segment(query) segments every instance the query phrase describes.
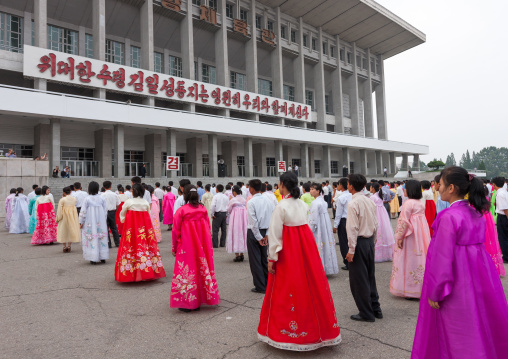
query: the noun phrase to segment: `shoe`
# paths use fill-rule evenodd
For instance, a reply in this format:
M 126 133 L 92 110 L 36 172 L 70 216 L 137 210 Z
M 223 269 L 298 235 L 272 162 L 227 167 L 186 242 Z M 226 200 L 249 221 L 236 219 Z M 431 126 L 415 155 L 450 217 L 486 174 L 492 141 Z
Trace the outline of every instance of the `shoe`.
M 107 262 L 105 260 L 101 260 L 101 263 L 105 264 Z
M 108 243 L 108 246 L 111 250 L 112 246 L 111 243 Z
M 383 319 L 383 316 L 382 311 L 375 311 L 374 314 L 375 318 L 379 319 Z
M 359 314 L 355 315 L 351 315 L 350 318 L 351 319 L 356 321 L 371 322 L 375 322 L 375 319 L 368 319 L 364 318 Z
M 240 261 L 243 262 L 244 260 L 244 256 L 242 253 L 240 256 Z
M 191 309 L 179 308 L 177 309 L 183 312 L 187 312 L 186 313 L 193 311 Z
M 218 246 L 213 246 L 213 248 L 218 248 Z
M 340 268 L 343 270 L 349 270 L 348 266 L 344 266 Z
M 200 307 L 199 307 L 195 309 L 192 310 L 195 311 L 200 311 Z
M 265 294 L 266 292 L 266 290 L 258 290 L 257 288 L 253 288 L 252 287 L 251 292 L 258 293 L 260 293 Z
M 90 261 L 90 262 L 92 265 L 96 265 L 97 263 L 93 261 Z
M 238 256 L 236 257 L 235 257 L 233 261 L 236 262 L 241 262 L 241 258 L 242 257 Z

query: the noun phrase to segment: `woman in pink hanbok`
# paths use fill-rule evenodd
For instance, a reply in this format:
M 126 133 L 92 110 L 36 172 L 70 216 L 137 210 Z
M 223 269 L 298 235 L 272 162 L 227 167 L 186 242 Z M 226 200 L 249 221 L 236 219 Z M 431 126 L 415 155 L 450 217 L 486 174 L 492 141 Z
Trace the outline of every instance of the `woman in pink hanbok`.
M 425 270 L 427 252 L 430 241 L 430 233 L 426 217 L 424 204 L 420 201 L 422 194 L 420 182 L 415 180 L 410 180 L 406 182 L 405 191 L 405 195 L 409 198 L 403 203 L 397 225 L 395 235 L 396 247 L 394 252 L 391 279 L 390 282 L 390 292 L 394 295 L 409 298 L 420 298 Z
M 486 238 L 485 243 L 485 247 L 492 259 L 499 275 L 505 277 L 505 270 L 502 257 L 502 253 L 500 247 L 497 231 L 493 216 L 490 211 L 486 211 L 483 215 L 486 221 L 486 232 L 485 234 Z
M 185 312 L 199 309 L 202 304 L 217 305 L 221 302 L 215 275 L 210 225 L 206 208 L 200 203 L 196 187 L 189 184 L 184 187 L 184 197 L 186 204 L 180 207 L 175 214 L 172 233 L 172 253 L 175 257 L 175 265 L 172 282 L 170 306 Z
M 376 182 L 371 184 L 370 192 L 373 194 L 370 198 L 376 205 L 378 225 L 375 248 L 375 262 L 384 262 L 393 260 L 394 242 L 394 236 L 389 217 L 385 207 L 384 208 L 380 184 Z
M 233 197 L 229 202 L 227 209 L 229 224 L 226 241 L 226 249 L 228 253 L 235 253 L 235 257 L 234 262 L 244 262 L 244 255 L 243 253 L 247 251 L 247 245 L 246 240 L 247 236 L 248 216 L 246 206 L 246 201 L 243 197 L 240 187 L 234 185 L 232 192 Z
M 10 193 L 7 197 L 5 201 L 5 209 L 6 213 L 5 222 L 5 228 L 9 230 L 12 216 L 12 201 L 16 194 L 16 188 L 11 188 Z
M 164 195 L 163 200 L 162 206 L 163 216 L 163 223 L 164 225 L 168 225 L 168 231 L 172 229 L 173 221 L 173 214 L 174 204 L 176 200 L 176 198 L 174 194 L 170 191 L 169 191 Z
M 161 234 L 159 215 L 160 213 L 160 204 L 158 199 L 154 194 L 154 189 L 152 186 L 148 186 L 148 189 L 150 193 L 151 199 L 150 216 L 152 223 L 157 243 L 161 242 L 162 237 Z

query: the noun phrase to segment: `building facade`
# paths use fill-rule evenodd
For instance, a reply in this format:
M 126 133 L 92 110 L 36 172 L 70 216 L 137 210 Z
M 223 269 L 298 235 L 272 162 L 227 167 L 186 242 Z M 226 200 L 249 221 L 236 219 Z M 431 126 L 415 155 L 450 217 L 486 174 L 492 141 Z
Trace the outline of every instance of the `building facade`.
M 319 2 L 300 0 L 91 0 L 87 1 L 37 0 L 1 0 L 0 5 L 0 152 L 13 147 L 19 157 L 49 156 L 50 168 L 70 166 L 73 176 L 121 177 L 138 175 L 144 165 L 150 177 L 217 177 L 221 174 L 230 177 L 276 177 L 278 160 L 299 168 L 301 177 L 341 177 L 344 166 L 350 172 L 372 175 L 396 172 L 396 157 L 402 157 L 402 169 L 407 166 L 409 155 L 419 164 L 419 155 L 428 153 L 428 146 L 389 141 L 385 93 L 384 60 L 425 42 L 425 35 L 372 0 L 330 0 Z M 166 156 L 180 156 L 180 171 L 166 171 Z

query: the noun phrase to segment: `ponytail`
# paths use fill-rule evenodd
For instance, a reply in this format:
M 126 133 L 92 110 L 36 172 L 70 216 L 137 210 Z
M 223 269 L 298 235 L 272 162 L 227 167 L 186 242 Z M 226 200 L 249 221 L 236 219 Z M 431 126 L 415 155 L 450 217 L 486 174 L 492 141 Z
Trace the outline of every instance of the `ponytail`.
M 18 197 L 19 193 L 23 192 L 23 188 L 19 187 L 16 189 L 16 195 L 14 196 Z
M 481 215 L 490 209 L 490 204 L 485 195 L 482 181 L 473 175 L 471 175 L 463 168 L 456 166 L 450 166 L 441 171 L 441 178 L 447 188 L 451 183 L 457 188 L 459 196 L 464 197 L 468 195 L 469 204 L 477 210 Z
M 486 197 L 483 182 L 475 176 L 471 178 L 470 185 L 468 193 L 468 200 L 471 206 L 472 206 L 479 212 L 483 214 L 489 210 L 490 204 Z
M 298 187 L 298 179 L 296 175 L 294 173 L 290 172 L 284 172 L 280 177 L 280 181 L 289 192 L 289 193 L 293 199 L 299 199 L 300 195 L 300 191 Z

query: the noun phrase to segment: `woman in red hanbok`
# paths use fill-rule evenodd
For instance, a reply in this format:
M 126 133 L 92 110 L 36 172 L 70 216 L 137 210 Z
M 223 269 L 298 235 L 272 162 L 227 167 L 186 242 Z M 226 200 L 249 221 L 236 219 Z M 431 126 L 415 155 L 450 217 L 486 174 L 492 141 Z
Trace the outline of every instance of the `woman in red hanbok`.
M 115 267 L 115 280 L 121 282 L 133 282 L 158 279 L 166 276 L 162 262 L 150 216 L 150 208 L 148 203 L 143 198 L 145 189 L 139 184 L 133 184 L 133 198 L 124 202 L 120 218 L 124 224 Z
M 200 203 L 196 187 L 190 184 L 185 186 L 184 193 L 185 204 L 176 211 L 173 223 L 172 238 L 172 254 L 176 257 L 171 292 L 170 306 L 185 312 L 199 309 L 202 304 L 217 305 L 221 302 L 215 275 L 210 226 L 207 209 Z
M 436 204 L 434 200 L 434 195 L 430 189 L 431 185 L 429 181 L 424 180 L 420 182 L 422 190 L 422 196 L 421 200 L 424 205 L 425 209 L 425 215 L 429 228 L 431 238 L 433 233 L 432 229 L 432 225 L 436 217 L 437 213 Z
M 272 215 L 268 233 L 269 248 L 268 281 L 266 293 L 261 311 L 258 335 L 260 340 L 280 349 L 299 351 L 307 351 L 340 343 L 341 335 L 329 286 L 314 237 L 308 223 L 308 204 L 298 200 L 299 194 L 297 176 L 293 173 L 285 173 L 280 177 L 279 190 L 283 198 L 276 207 Z
M 48 244 L 52 244 L 57 241 L 57 226 L 54 201 L 52 196 L 50 196 L 50 190 L 48 186 L 43 186 L 41 196 L 35 201 L 35 211 L 37 215 L 37 222 L 35 230 L 32 237 L 31 244 L 33 245 Z
M 162 208 L 163 214 L 163 223 L 164 225 L 168 225 L 168 231 L 172 229 L 173 221 L 173 212 L 174 206 L 176 199 L 175 195 L 171 192 L 169 191 L 164 195 L 163 200 Z
M 129 198 L 125 193 L 125 191 L 123 187 L 121 187 L 117 189 L 119 193 L 118 196 L 120 200 L 120 204 L 117 209 L 115 217 L 119 235 L 121 236 L 122 234 L 123 228 L 123 224 L 120 219 L 120 214 L 123 208 L 123 205 L 125 201 Z

